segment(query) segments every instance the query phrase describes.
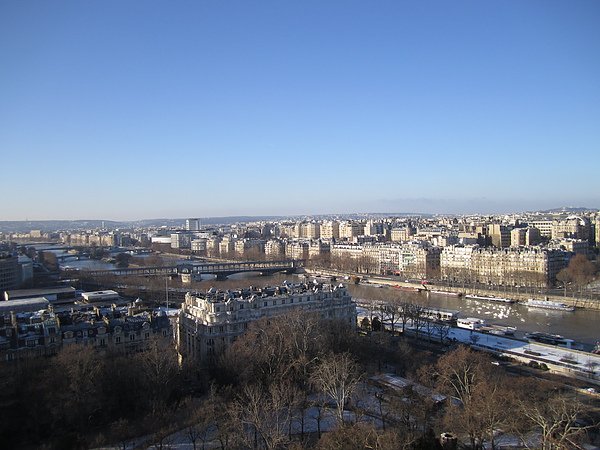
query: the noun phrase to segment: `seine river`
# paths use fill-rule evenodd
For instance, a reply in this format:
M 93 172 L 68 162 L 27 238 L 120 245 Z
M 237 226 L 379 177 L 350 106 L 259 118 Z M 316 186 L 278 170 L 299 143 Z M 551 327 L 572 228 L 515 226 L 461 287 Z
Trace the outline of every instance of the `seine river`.
M 461 317 L 471 317 L 485 319 L 488 323 L 517 327 L 516 337 L 521 337 L 527 332 L 537 331 L 560 335 L 591 346 L 600 340 L 600 310 L 584 310 L 578 309 L 573 312 L 568 312 L 531 308 L 518 304 L 501 303 L 467 299 L 460 297 L 421 293 L 417 294 L 407 293 L 386 287 L 382 288 L 358 285 L 349 287 L 354 299 L 378 299 L 385 298 L 390 292 L 378 292 L 391 290 L 398 291 L 392 294 L 401 301 L 412 302 L 434 308 L 460 311 Z

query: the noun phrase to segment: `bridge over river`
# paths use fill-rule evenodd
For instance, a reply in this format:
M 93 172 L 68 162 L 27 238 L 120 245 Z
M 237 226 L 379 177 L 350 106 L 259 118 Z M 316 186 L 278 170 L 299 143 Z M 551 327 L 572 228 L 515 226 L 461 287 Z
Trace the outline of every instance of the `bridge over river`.
M 111 275 L 122 276 L 142 276 L 190 274 L 195 275 L 216 275 L 218 279 L 225 279 L 229 276 L 237 273 L 252 272 L 258 272 L 262 275 L 271 275 L 278 272 L 295 273 L 304 266 L 304 260 L 284 260 L 280 261 L 255 261 L 233 262 L 211 263 L 189 263 L 170 266 L 130 268 L 125 268 L 109 270 L 97 270 L 83 271 L 87 274 L 94 276 L 107 276 Z

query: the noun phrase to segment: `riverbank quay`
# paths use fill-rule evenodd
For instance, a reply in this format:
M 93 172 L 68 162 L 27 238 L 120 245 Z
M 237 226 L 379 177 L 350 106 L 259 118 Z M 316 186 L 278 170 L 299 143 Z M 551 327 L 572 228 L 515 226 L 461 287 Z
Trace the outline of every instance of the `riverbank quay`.
M 540 299 L 546 299 L 550 301 L 563 303 L 577 308 L 595 310 L 600 310 L 600 301 L 593 299 L 589 299 L 578 297 L 573 297 L 540 292 L 533 294 L 530 292 L 517 292 L 519 291 L 508 292 L 504 290 L 477 287 L 440 285 L 432 283 L 424 284 L 420 282 L 401 280 L 397 277 L 388 277 L 377 275 L 343 272 L 330 269 L 326 269 L 305 268 L 306 275 L 315 276 L 326 276 L 345 277 L 358 279 L 359 284 L 374 285 L 380 285 L 386 287 L 395 287 L 422 293 L 426 295 L 429 292 L 441 293 L 445 292 L 459 295 L 464 298 L 465 295 L 475 295 L 483 297 L 489 297 L 508 298 L 520 303 L 524 303 L 531 298 Z
M 600 386 L 600 355 L 567 348 L 484 333 L 454 327 L 450 327 L 444 339 L 444 343 L 459 343 L 467 345 L 475 349 L 492 353 L 501 358 L 511 359 L 530 366 L 534 366 L 546 371 Z M 435 342 L 441 340 L 437 330 L 434 326 L 428 331 L 423 329 L 417 330 L 409 323 L 404 332 L 408 335 Z

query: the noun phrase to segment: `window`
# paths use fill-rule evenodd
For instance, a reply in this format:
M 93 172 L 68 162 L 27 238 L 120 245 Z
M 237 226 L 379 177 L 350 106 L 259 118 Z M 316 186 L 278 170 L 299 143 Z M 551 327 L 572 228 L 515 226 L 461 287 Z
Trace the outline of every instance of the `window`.
M 220 306 L 217 306 L 216 308 L 216 312 L 220 312 L 221 309 Z
M 220 326 L 219 328 L 219 332 L 222 333 L 224 332 L 224 326 Z
M 239 307 L 240 309 L 244 309 L 244 305 L 242 304 L 240 304 Z
M 117 337 L 116 336 L 115 341 L 117 344 L 121 343 L 121 337 Z
M 265 306 L 266 307 L 268 302 L 265 301 L 263 306 Z
M 284 299 L 282 299 L 282 305 L 285 304 L 286 304 L 286 300 Z
M 100 345 L 101 347 L 105 347 L 106 346 L 106 342 L 104 338 L 100 339 Z
M 151 333 L 147 332 L 145 334 L 145 339 L 149 339 L 150 334 Z

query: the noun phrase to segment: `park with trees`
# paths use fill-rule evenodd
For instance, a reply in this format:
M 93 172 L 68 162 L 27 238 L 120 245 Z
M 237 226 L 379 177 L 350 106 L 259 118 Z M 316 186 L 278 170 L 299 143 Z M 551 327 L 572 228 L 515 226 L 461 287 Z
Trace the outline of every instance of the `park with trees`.
M 519 374 L 493 363 L 492 357 L 463 346 L 445 346 L 388 332 L 374 320 L 361 324 L 360 333 L 346 324 L 296 312 L 284 316 L 255 321 L 246 332 L 209 364 L 199 364 L 192 360 L 179 360 L 170 338 L 156 337 L 145 351 L 132 354 L 98 353 L 87 347 L 66 347 L 53 358 L 22 361 L 1 367 L 3 386 L 0 405 L 3 419 L 0 423 L 5 448 L 167 448 L 181 442 L 195 449 L 215 448 L 228 449 L 441 449 L 440 433 L 450 433 L 462 449 L 498 448 L 507 435 L 521 443 L 523 448 L 570 449 L 598 439 L 598 404 L 577 397 L 561 380 L 551 381 L 534 378 L 528 370 Z M 399 388 L 376 381 L 383 374 L 413 383 Z M 403 321 L 401 312 L 392 317 L 389 313 L 381 321 Z

